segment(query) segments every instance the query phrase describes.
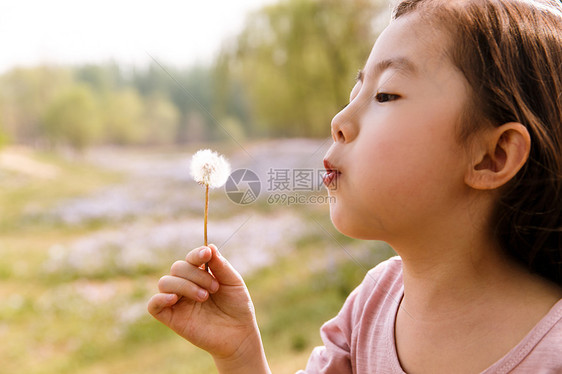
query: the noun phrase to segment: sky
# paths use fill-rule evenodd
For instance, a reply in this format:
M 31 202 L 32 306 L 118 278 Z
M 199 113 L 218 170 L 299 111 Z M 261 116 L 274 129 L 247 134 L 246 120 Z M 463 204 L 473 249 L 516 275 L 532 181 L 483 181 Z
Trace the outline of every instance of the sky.
M 32 66 L 45 63 L 63 65 L 89 63 L 101 63 L 113 60 L 124 65 L 146 66 L 151 60 L 150 54 L 160 63 L 179 67 L 199 63 L 211 62 L 222 44 L 241 30 L 247 13 L 278 1 L 273 0 L 70 0 L 1 0 L 0 5 L 0 74 L 16 66 Z

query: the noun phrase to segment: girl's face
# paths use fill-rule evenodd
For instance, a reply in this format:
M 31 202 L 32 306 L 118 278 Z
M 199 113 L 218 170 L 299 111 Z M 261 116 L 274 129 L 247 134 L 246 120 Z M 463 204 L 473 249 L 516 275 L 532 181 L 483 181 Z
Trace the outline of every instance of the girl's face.
M 462 111 L 468 98 L 468 84 L 463 76 L 448 59 L 445 52 L 448 41 L 442 33 L 420 21 L 415 14 L 394 20 L 378 38 L 350 96 L 350 102 L 332 121 L 333 144 L 326 156 L 326 169 L 337 169 L 337 173 L 328 173 L 326 180 L 330 195 L 336 197 L 330 207 L 332 221 L 343 234 L 358 238 L 391 241 L 396 238 L 426 233 L 445 219 L 454 219 L 452 212 L 458 208 L 459 198 L 468 192 L 463 178 L 467 170 L 468 156 L 464 147 L 456 141 L 456 131 Z

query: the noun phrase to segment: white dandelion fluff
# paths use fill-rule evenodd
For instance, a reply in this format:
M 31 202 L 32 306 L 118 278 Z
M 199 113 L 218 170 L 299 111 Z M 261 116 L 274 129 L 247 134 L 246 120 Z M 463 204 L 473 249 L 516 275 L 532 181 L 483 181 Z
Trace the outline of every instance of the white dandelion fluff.
M 223 156 L 209 149 L 206 149 L 197 151 L 191 160 L 191 174 L 195 180 L 197 182 L 205 186 L 205 198 L 204 221 L 204 245 L 207 246 L 208 242 L 207 227 L 209 203 L 209 189 L 219 187 L 225 184 L 230 174 L 230 165 Z M 205 268 L 208 272 L 208 264 L 205 264 Z
M 193 155 L 191 162 L 191 174 L 195 181 L 211 188 L 218 188 L 225 184 L 230 174 L 231 169 L 227 160 L 221 155 L 209 149 L 203 149 L 205 150 L 200 150 Z

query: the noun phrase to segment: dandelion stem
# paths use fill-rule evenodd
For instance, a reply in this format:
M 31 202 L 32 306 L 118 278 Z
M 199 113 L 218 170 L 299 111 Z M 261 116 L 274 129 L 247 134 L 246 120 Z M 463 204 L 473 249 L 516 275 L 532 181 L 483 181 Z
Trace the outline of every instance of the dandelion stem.
M 208 245 L 207 226 L 208 216 L 209 196 L 209 186 L 207 183 L 205 186 L 205 199 L 204 220 L 204 245 L 206 246 Z M 208 263 L 206 263 L 205 266 L 205 270 L 207 271 L 209 270 Z

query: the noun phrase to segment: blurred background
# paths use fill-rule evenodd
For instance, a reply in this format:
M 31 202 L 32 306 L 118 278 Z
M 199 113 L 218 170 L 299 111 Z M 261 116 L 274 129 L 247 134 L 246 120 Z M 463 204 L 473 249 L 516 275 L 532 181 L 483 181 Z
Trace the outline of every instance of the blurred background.
M 347 102 L 357 71 L 362 67 L 376 37 L 390 19 L 390 4 L 385 0 L 279 0 L 135 1 L 5 0 L 0 6 L 0 373 L 216 373 L 211 358 L 152 319 L 146 311 L 146 302 L 157 290 L 157 282 L 175 260 L 182 259 L 189 250 L 202 244 L 204 191 L 189 175 L 189 158 L 199 148 L 212 148 L 227 156 L 233 169 L 248 168 L 259 175 L 262 193 L 253 204 L 234 204 L 221 189 L 212 191 L 209 218 L 209 238 L 243 274 L 255 302 L 258 319 L 273 373 L 291 373 L 304 366 L 313 347 L 321 343 L 318 331 L 322 323 L 335 315 L 348 294 L 359 284 L 367 270 L 394 253 L 383 243 L 351 240 L 337 233 L 330 223 L 326 194 L 321 185 L 322 158 L 331 143 L 329 121 Z M 310 189 L 295 179 L 297 170 L 313 171 Z

